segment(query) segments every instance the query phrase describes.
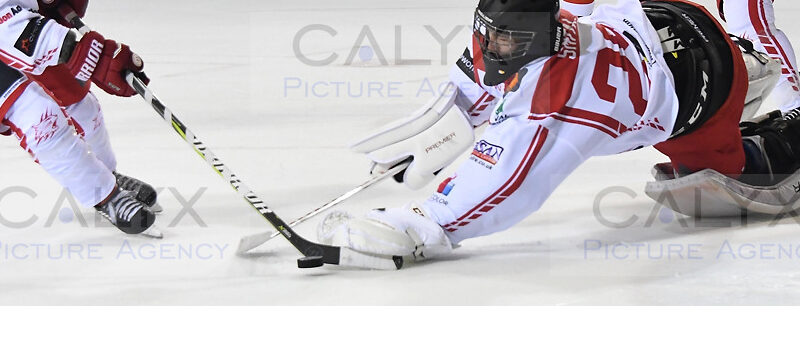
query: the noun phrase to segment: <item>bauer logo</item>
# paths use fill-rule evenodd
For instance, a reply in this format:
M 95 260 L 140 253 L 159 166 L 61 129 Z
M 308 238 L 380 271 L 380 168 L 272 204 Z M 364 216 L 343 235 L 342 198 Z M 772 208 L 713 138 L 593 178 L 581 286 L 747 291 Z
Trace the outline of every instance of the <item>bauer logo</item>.
M 499 161 L 502 154 L 504 150 L 502 147 L 492 144 L 484 140 L 480 140 L 475 146 L 472 155 L 480 159 L 493 165 Z

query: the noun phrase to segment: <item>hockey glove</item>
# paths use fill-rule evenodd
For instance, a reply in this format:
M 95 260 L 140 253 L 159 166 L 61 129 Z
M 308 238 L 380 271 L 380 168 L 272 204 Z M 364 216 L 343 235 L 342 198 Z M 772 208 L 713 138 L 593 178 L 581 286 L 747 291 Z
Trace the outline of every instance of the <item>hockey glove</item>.
M 137 92 L 125 81 L 125 73 L 131 71 L 135 73 L 139 73 L 143 70 L 144 64 L 142 60 L 137 54 L 133 53 L 127 45 L 118 43 L 112 40 L 106 40 L 104 46 L 102 55 L 92 76 L 92 81 L 99 87 L 111 95 L 126 97 L 133 96 Z M 146 85 L 150 81 L 142 74 L 138 74 Z
M 427 216 L 421 208 L 412 203 L 401 208 L 372 210 L 359 219 L 344 212 L 336 211 L 329 213 L 319 225 L 317 229 L 319 241 L 325 244 L 348 247 L 354 250 L 366 253 L 389 256 L 412 256 L 418 260 L 426 259 L 450 253 L 452 249 L 452 244 L 441 227 Z
M 138 74 L 142 71 L 144 64 L 141 58 L 130 50 L 129 46 L 120 44 L 113 40 L 108 40 L 98 33 L 93 31 L 86 34 L 76 46 L 67 65 L 73 75 L 78 81 L 84 83 L 90 80 L 109 94 L 117 96 L 127 97 L 137 94 L 125 80 L 124 75 L 128 70 Z M 145 83 L 150 82 L 143 74 L 139 74 Z

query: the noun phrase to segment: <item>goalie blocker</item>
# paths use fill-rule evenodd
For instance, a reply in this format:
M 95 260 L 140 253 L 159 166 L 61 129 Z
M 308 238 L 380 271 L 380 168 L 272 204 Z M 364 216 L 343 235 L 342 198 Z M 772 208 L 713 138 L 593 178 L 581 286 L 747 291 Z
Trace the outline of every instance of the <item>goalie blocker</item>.
M 469 148 L 474 145 L 474 136 L 473 127 L 458 107 L 453 108 L 458 94 L 458 88 L 451 81 L 440 94 L 410 116 L 392 123 L 352 145 L 351 149 L 356 152 L 365 154 L 372 162 L 371 174 L 376 176 L 387 171 L 393 167 L 412 159 L 408 168 L 395 175 L 395 179 L 412 189 L 420 189 L 435 178 L 438 173 L 454 161 Z

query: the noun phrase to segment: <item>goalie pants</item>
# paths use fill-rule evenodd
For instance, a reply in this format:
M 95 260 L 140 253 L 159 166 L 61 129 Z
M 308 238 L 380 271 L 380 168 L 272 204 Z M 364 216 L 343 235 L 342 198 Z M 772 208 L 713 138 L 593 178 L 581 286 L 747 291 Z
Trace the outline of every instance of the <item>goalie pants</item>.
M 13 103 L 8 109 L 2 122 L 6 127 L 10 128 L 18 140 L 21 147 L 29 153 L 38 164 L 73 195 L 80 204 L 89 207 L 99 204 L 109 195 L 116 185 L 116 179 L 112 173 L 116 168 L 116 159 L 111 147 L 102 112 L 96 97 L 91 92 L 79 102 L 65 108 L 60 107 L 37 83 L 30 83 Z

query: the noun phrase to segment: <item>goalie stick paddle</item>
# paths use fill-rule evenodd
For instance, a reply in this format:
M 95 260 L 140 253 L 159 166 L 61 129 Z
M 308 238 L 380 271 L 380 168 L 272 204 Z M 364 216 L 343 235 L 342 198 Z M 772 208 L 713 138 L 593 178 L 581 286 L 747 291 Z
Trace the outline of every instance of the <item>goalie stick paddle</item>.
M 369 179 L 369 180 L 310 212 L 303 216 L 296 219 L 288 224 L 291 228 L 323 212 L 354 196 L 358 193 L 364 190 L 388 177 L 391 177 L 406 169 L 410 165 L 411 157 L 385 172 Z M 264 232 L 246 236 L 241 239 L 236 252 L 237 255 L 244 255 L 249 251 L 256 248 L 272 239 L 280 234 L 279 232 Z
M 127 81 L 153 108 L 195 151 L 202 158 L 222 177 L 228 181 L 231 186 L 304 256 L 302 259 L 317 259 L 321 257 L 322 263 L 347 266 L 362 267 L 377 269 L 402 269 L 403 261 L 402 256 L 381 256 L 366 254 L 347 248 L 314 243 L 302 237 L 296 233 L 282 220 L 249 188 L 201 141 L 153 94 L 143 82 L 129 71 L 125 76 Z M 60 14 L 83 34 L 91 31 L 73 11 L 63 4 L 59 9 Z

